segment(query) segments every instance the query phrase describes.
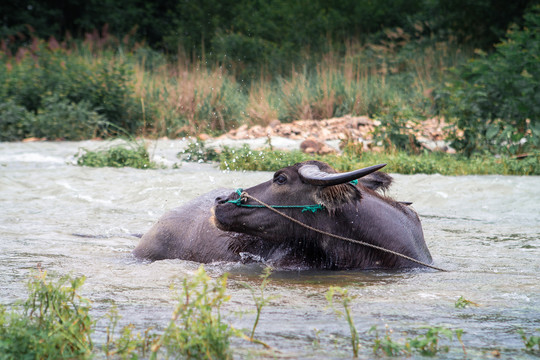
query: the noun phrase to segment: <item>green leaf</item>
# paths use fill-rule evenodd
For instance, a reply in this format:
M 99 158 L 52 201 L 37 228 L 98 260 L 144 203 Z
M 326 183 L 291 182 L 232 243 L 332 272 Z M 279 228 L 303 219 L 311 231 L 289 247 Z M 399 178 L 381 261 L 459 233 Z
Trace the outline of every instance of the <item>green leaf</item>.
M 499 132 L 499 128 L 498 126 L 494 124 L 490 124 L 487 130 L 486 131 L 486 138 L 489 140 L 493 139 Z

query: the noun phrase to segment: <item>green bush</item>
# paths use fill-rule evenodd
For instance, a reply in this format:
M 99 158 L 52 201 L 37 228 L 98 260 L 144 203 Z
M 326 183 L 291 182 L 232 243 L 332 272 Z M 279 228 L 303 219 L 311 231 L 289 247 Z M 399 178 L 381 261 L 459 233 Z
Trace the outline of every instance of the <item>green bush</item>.
M 179 298 L 179 302 L 174 311 L 171 321 L 161 337 L 153 346 L 153 353 L 151 359 L 155 359 L 159 349 L 164 348 L 169 355 L 176 358 L 191 359 L 232 359 L 232 353 L 230 347 L 230 337 L 236 334 L 231 326 L 224 322 L 221 316 L 221 306 L 229 300 L 230 296 L 225 294 L 227 281 L 227 276 L 225 275 L 215 280 L 211 279 L 206 273 L 202 265 L 190 280 L 184 278 Z
M 479 57 L 456 69 L 450 83 L 439 94 L 438 104 L 443 114 L 454 120 L 458 130 L 454 136 L 453 147 L 469 155 L 475 152 L 482 152 L 516 154 L 537 149 L 540 143 L 540 6 L 535 6 L 525 16 L 525 24 L 523 28 L 511 27 L 505 40 L 498 44 L 494 53 L 489 55 L 480 52 Z
M 23 139 L 31 136 L 35 122 L 35 118 L 34 114 L 28 111 L 25 107 L 18 105 L 13 100 L 8 100 L 9 101 L 0 104 L 0 141 L 13 141 Z
M 106 150 L 90 151 L 83 148 L 76 156 L 78 166 L 101 167 L 131 167 L 141 169 L 151 169 L 156 168 L 156 164 L 150 160 L 149 154 L 144 144 L 130 143 L 131 144 L 114 146 Z
M 90 306 L 88 300 L 79 296 L 76 292 L 84 282 L 84 278 L 71 279 L 67 277 L 61 277 L 56 283 L 46 280 L 46 274 L 41 272 L 28 283 L 29 297 L 22 305 L 22 312 L 14 311 L 8 313 L 5 307 L 0 306 L 0 357 L 7 360 L 26 359 L 83 359 L 90 358 L 93 346 L 90 336 L 93 331 L 94 322 L 90 316 Z
M 81 140 L 95 137 L 100 126 L 105 123 L 102 116 L 92 109 L 89 103 L 85 101 L 78 103 L 71 103 L 66 99 L 59 99 L 57 95 L 43 99 L 43 108 L 38 110 L 32 133 L 32 135 L 41 138 L 71 140 Z
M 400 109 L 394 106 L 388 113 L 376 118 L 381 122 L 380 126 L 376 127 L 373 132 L 373 139 L 376 144 L 381 143 L 385 149 L 405 151 L 411 153 L 418 153 L 420 148 L 413 126 L 418 124 L 418 122 L 414 120 L 417 114 L 409 108 Z
M 76 111 L 78 120 L 67 119 L 66 123 L 81 121 L 85 123 L 99 123 L 98 131 L 92 131 L 92 135 L 102 136 L 125 131 L 133 134 L 142 127 L 143 121 L 140 104 L 135 101 L 131 66 L 125 58 L 115 55 L 109 51 L 102 51 L 99 57 L 93 57 L 88 44 L 82 44 L 77 48 L 68 50 L 63 48 L 52 49 L 43 42 L 33 38 L 32 52 L 21 50 L 21 56 L 17 59 L 5 55 L 0 57 L 0 73 L 2 71 L 0 87 L 0 103 L 12 102 L 37 115 L 41 120 L 32 126 L 48 125 L 53 122 L 56 128 L 53 132 L 53 137 L 71 139 L 81 138 L 81 130 L 78 126 L 71 135 L 69 125 L 59 126 L 59 114 L 65 112 L 69 104 L 75 108 L 70 109 Z M 29 129 L 28 132 L 50 132 L 44 129 Z M 16 131 L 9 139 L 15 140 Z M 14 120 L 1 120 L 9 123 Z
M 271 171 L 275 171 L 279 169 L 307 159 L 307 155 L 299 151 L 256 150 L 251 150 L 247 144 L 245 144 L 240 148 L 235 148 L 225 147 L 219 155 L 220 167 L 225 170 L 248 170 Z
M 198 140 L 192 141 L 188 144 L 186 149 L 177 154 L 177 157 L 185 161 L 190 162 L 198 162 L 200 163 L 205 162 L 209 162 L 213 161 L 218 160 L 218 154 L 214 149 L 206 147 L 204 141 Z

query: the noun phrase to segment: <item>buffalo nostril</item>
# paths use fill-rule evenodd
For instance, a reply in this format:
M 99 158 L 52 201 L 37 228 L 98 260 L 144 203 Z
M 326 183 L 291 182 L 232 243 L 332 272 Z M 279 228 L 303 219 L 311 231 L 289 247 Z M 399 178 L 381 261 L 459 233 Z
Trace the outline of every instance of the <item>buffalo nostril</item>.
M 215 199 L 215 204 L 223 204 L 227 202 L 227 197 L 223 196 L 220 196 Z

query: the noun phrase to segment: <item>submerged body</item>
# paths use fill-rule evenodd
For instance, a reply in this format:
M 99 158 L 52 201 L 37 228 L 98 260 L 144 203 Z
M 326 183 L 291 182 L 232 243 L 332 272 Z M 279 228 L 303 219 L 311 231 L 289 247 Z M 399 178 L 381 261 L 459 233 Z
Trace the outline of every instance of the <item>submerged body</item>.
M 219 189 L 208 193 L 164 215 L 142 238 L 134 253 L 136 257 L 154 260 L 177 258 L 205 263 L 217 261 L 263 261 L 281 268 L 362 269 L 384 268 L 391 269 L 419 266 L 413 262 L 384 252 L 316 233 L 290 221 L 268 209 L 239 206 L 238 194 L 230 189 Z M 247 193 L 269 204 L 283 206 L 295 204 L 321 204 L 323 208 L 315 212 L 292 208 L 279 209 L 284 213 L 312 227 L 334 234 L 351 238 L 388 249 L 427 263 L 432 261 L 424 239 L 420 221 L 416 213 L 409 206 L 378 194 L 375 189 L 385 189 L 392 183 L 389 176 L 371 169 L 365 174 L 356 172 L 338 174 L 326 164 L 312 161 L 285 168 L 275 172 L 274 179 L 245 190 Z M 356 186 L 348 181 L 356 176 L 363 177 Z

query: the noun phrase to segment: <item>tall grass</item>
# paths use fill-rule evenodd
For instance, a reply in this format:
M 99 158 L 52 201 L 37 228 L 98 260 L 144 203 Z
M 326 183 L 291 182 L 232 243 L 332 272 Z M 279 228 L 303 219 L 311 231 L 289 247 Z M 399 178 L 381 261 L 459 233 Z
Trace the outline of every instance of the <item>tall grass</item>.
M 135 93 L 138 98 L 142 99 L 151 111 L 146 122 L 146 134 L 153 135 L 174 137 L 204 133 L 216 133 L 223 132 L 235 127 L 245 119 L 244 111 L 246 106 L 247 98 L 233 77 L 226 75 L 219 67 L 208 68 L 199 63 L 192 64 L 184 61 L 175 65 L 167 64 L 154 69 L 150 73 L 140 65 L 135 66 Z
M 51 39 L 48 43 L 35 38 L 30 46 L 21 49 L 14 55 L 5 47 L 0 50 L 0 104 L 12 104 L 0 108 L 0 126 L 3 130 L 2 140 L 12 140 L 28 136 L 75 139 L 109 135 L 119 128 L 133 135 L 178 137 L 203 133 L 218 134 L 244 124 L 265 125 L 276 119 L 287 122 L 299 119 L 324 119 L 348 114 L 378 117 L 388 114 L 395 108 L 408 108 L 415 117 L 423 117 L 431 111 L 432 104 L 431 89 L 441 81 L 446 69 L 460 63 L 465 57 L 452 42 L 438 42 L 433 39 L 410 35 L 399 29 L 387 32 L 386 39 L 377 44 L 346 43 L 343 51 L 331 50 L 321 56 L 304 51 L 304 66 L 293 66 L 289 74 L 269 74 L 263 71 L 249 83 L 236 80 L 234 70 L 226 70 L 218 63 L 208 65 L 204 59 L 188 59 L 179 55 L 174 62 L 167 61 L 166 57 L 139 44 L 131 44 L 128 37 L 120 41 L 106 34 L 89 34 L 84 41 L 59 44 Z M 36 131 L 52 121 L 46 114 L 57 109 L 49 103 L 64 102 L 63 108 L 74 107 L 81 115 L 70 122 L 85 124 L 76 135 L 70 133 L 70 126 L 56 126 L 56 133 Z M 61 113 L 53 119 L 59 124 L 63 121 Z M 46 122 L 34 120 L 40 114 L 46 118 Z

